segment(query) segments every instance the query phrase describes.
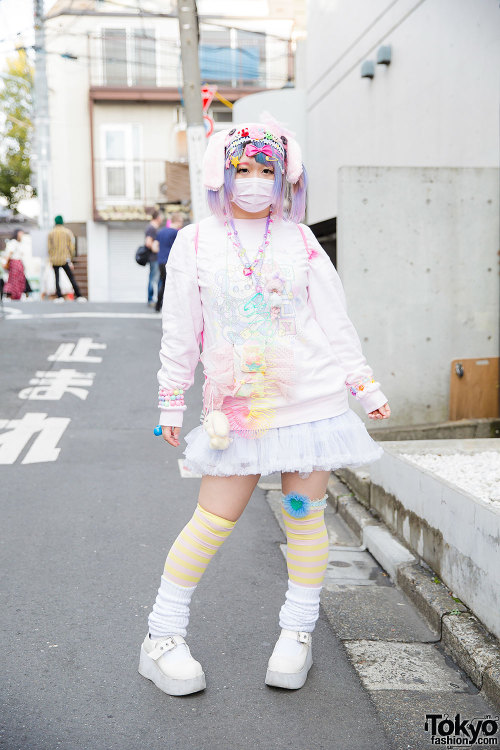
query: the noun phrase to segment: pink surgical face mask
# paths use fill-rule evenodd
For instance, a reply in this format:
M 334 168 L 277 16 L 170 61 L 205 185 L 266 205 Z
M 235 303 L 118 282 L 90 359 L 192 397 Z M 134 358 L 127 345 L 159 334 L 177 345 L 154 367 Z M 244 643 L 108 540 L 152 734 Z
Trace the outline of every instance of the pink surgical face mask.
M 233 202 L 242 209 L 250 213 L 258 213 L 271 205 L 274 186 L 274 180 L 262 178 L 241 178 L 235 180 L 233 190 Z

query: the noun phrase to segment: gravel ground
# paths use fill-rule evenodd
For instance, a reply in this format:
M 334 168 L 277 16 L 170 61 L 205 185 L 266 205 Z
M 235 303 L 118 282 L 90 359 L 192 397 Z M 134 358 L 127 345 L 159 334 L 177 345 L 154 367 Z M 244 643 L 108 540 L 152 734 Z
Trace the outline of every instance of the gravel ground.
M 478 453 L 458 453 L 442 455 L 437 453 L 410 454 L 404 453 L 400 454 L 413 463 L 433 473 L 486 502 L 491 502 L 500 509 L 500 453 L 496 451 L 485 451 Z

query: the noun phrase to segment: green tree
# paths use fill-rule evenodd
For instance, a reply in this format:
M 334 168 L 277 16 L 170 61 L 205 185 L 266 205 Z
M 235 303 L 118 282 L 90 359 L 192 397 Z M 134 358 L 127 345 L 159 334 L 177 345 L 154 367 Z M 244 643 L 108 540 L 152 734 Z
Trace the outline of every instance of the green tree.
M 15 211 L 20 200 L 33 194 L 30 184 L 31 173 L 30 164 L 32 125 L 31 119 L 33 83 L 33 68 L 29 61 L 25 50 L 19 49 L 15 56 L 8 59 L 4 74 L 0 74 L 0 195 L 5 197 L 9 207 Z

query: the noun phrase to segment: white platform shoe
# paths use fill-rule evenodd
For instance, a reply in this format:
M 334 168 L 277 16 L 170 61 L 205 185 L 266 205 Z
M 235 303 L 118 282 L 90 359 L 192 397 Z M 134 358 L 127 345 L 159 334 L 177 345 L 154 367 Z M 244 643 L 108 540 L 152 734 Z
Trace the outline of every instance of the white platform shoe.
M 161 690 L 170 695 L 179 696 L 193 693 L 206 689 L 205 675 L 201 666 L 191 655 L 189 647 L 182 636 L 176 635 L 154 639 L 150 639 L 148 633 L 141 647 L 139 667 L 139 673 L 151 681 Z
M 282 629 L 280 636 L 275 646 L 273 653 L 269 659 L 265 682 L 267 685 L 290 689 L 299 689 L 305 684 L 309 670 L 313 663 L 312 654 L 312 633 Z M 287 648 L 284 654 L 280 643 L 281 639 L 289 639 L 297 642 L 297 647 L 292 650 Z

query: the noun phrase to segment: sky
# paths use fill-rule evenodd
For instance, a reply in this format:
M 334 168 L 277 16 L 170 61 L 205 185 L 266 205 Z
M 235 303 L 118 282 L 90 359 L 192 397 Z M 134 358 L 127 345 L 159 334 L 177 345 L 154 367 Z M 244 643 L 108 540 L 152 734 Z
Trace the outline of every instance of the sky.
M 4 68 L 5 60 L 12 53 L 16 46 L 21 40 L 29 44 L 33 44 L 33 0 L 0 0 L 0 67 Z M 46 2 L 46 6 L 51 4 Z

